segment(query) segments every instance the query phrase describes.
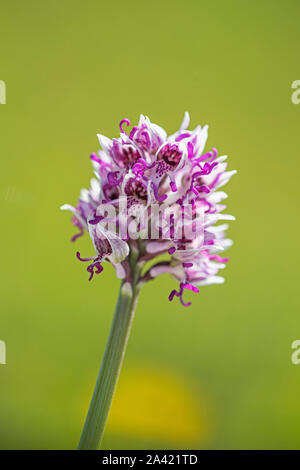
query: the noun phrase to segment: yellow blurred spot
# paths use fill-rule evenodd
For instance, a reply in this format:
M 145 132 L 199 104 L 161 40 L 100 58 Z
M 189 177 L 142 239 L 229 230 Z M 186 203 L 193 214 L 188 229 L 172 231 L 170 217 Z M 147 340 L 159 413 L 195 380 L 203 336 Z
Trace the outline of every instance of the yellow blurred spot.
M 113 402 L 107 426 L 107 432 L 138 436 L 145 438 L 161 439 L 167 443 L 186 446 L 201 445 L 209 439 L 211 434 L 211 423 L 208 417 L 207 405 L 202 395 L 193 388 L 186 378 L 180 377 L 169 370 L 163 370 L 158 367 L 138 367 L 125 369 L 121 376 Z

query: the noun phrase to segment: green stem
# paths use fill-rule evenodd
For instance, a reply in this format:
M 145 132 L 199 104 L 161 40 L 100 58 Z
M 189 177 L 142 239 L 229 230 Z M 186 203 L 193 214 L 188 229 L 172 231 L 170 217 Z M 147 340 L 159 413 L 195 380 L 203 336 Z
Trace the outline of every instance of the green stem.
M 124 357 L 132 323 L 138 295 L 138 291 L 135 282 L 132 289 L 130 282 L 126 282 L 121 285 L 119 295 L 110 332 L 98 377 L 89 409 L 82 434 L 79 444 L 79 449 L 99 449 L 101 444 L 114 392 L 116 387 Z

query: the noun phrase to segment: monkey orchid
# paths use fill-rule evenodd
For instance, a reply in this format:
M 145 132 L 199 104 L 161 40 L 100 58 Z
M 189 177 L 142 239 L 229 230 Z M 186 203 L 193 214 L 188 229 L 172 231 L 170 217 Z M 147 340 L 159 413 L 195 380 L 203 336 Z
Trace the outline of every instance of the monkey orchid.
M 77 259 L 86 264 L 90 281 L 102 273 L 104 261 L 114 265 L 117 277 L 121 279 L 121 287 L 110 334 L 99 375 L 79 445 L 79 449 L 95 449 L 100 447 L 108 414 L 120 371 L 140 288 L 146 283 L 164 273 L 170 273 L 179 284 L 169 295 L 169 302 L 177 296 L 184 307 L 191 304 L 183 299 L 185 289 L 199 294 L 199 286 L 224 282 L 224 278 L 218 275 L 219 270 L 224 268 L 229 259 L 218 254 L 233 244 L 226 236 L 227 224 L 218 225 L 218 221 L 231 220 L 235 217 L 221 213 L 226 208 L 222 201 L 228 196 L 220 188 L 227 183 L 235 171 L 226 171 L 226 156 L 219 157 L 216 148 L 204 153 L 208 130 L 208 126 L 198 126 L 193 130 L 189 130 L 190 114 L 186 113 L 178 131 L 169 137 L 162 127 L 150 122 L 149 118 L 141 115 L 138 125 L 128 131 L 130 124 L 128 118 L 120 121 L 120 137 L 112 139 L 98 134 L 101 150 L 91 155 L 95 176 L 91 181 L 90 189 L 82 189 L 77 206 L 63 205 L 61 209 L 73 212 L 72 223 L 79 231 L 72 237 L 73 242 L 87 231 L 92 241 L 95 253 L 86 257 L 77 252 Z M 166 255 L 166 261 L 155 261 L 160 255 Z M 151 266 L 147 271 L 146 264 L 151 261 Z

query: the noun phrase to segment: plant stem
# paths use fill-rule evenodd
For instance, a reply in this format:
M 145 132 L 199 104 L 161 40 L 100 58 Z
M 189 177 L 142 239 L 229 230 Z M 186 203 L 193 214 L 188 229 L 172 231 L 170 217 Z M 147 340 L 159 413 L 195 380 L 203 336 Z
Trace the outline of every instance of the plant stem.
M 124 357 L 132 323 L 138 295 L 138 289 L 135 282 L 132 289 L 130 282 L 125 282 L 121 286 L 112 324 L 100 370 L 87 416 L 79 444 L 79 449 L 99 449 L 101 444 L 114 392 L 116 387 Z

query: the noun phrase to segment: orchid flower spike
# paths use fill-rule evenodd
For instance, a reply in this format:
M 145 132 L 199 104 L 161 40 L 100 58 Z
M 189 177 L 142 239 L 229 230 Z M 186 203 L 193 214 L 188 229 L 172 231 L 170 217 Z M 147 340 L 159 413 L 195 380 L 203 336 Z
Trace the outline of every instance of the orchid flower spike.
M 114 266 L 117 276 L 130 284 L 138 283 L 140 286 L 164 273 L 170 273 L 180 285 L 169 294 L 170 302 L 177 296 L 185 307 L 191 302 L 184 302 L 183 295 L 186 289 L 198 294 L 200 286 L 224 282 L 224 278 L 218 275 L 220 269 L 224 268 L 229 258 L 217 254 L 233 244 L 226 236 L 227 224 L 218 225 L 218 221 L 234 220 L 233 216 L 222 214 L 225 207 L 223 200 L 228 196 L 221 189 L 236 171 L 227 171 L 226 156 L 219 156 L 215 148 L 204 152 L 209 126 L 198 126 L 193 130 L 189 130 L 190 116 L 186 113 L 178 131 L 169 136 L 163 128 L 151 122 L 147 116 L 141 115 L 138 124 L 131 128 L 129 119 L 122 119 L 120 123 L 120 136 L 112 139 L 97 134 L 101 149 L 90 156 L 96 177 L 91 180 L 90 188 L 82 190 L 76 206 L 64 205 L 60 209 L 72 211 L 72 221 L 79 231 L 72 237 L 73 242 L 87 231 L 93 243 L 95 254 L 84 258 L 77 251 L 77 259 L 86 263 L 90 281 L 103 270 L 102 262 L 109 262 Z M 156 258 L 164 253 L 169 260 L 153 264 Z M 139 276 L 133 274 L 135 265 L 139 265 Z M 146 265 L 150 260 L 152 266 L 148 271 Z

